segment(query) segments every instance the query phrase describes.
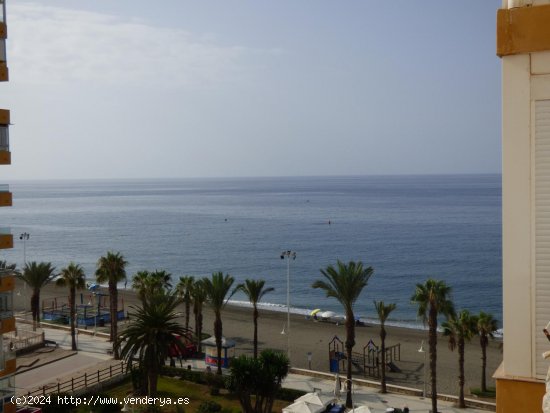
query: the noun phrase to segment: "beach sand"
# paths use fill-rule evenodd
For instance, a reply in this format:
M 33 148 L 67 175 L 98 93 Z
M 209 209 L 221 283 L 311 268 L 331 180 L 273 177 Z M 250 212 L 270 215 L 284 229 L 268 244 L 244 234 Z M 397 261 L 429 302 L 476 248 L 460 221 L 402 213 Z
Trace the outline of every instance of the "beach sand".
M 311 352 L 311 370 L 329 372 L 329 343 L 336 335 L 340 340 L 345 341 L 345 329 L 344 325 L 312 320 L 300 315 L 291 315 L 290 334 L 286 325 L 287 312 L 277 312 L 260 310 L 259 329 L 259 350 L 267 348 L 286 350 L 290 342 L 291 365 L 298 368 L 309 368 L 308 353 Z M 427 351 L 427 331 L 396 327 L 387 327 L 387 346 L 400 344 L 400 360 L 396 360 L 395 364 L 402 372 L 387 372 L 387 383 L 422 389 L 424 381 L 424 360 L 429 361 L 429 354 L 417 352 L 423 339 Z M 225 337 L 236 341 L 235 355 L 251 354 L 253 349 L 253 332 L 252 309 L 227 305 L 222 313 L 223 333 Z M 445 337 L 439 336 L 437 351 L 437 377 L 438 393 L 458 395 L 458 351 L 451 352 L 447 345 L 448 341 Z M 474 337 L 471 343 L 467 343 L 465 353 L 466 393 L 468 396 L 470 387 L 480 387 L 481 373 L 481 350 L 478 337 Z M 354 352 L 362 353 L 369 340 L 380 346 L 379 325 L 367 325 L 356 329 L 356 342 Z M 487 353 L 487 381 L 489 386 L 494 386 L 494 381 L 491 376 L 502 361 L 501 340 L 491 340 Z M 30 291 L 23 288 L 18 280 L 14 297 L 14 308 L 18 311 L 30 308 Z M 41 291 L 41 300 L 50 300 L 58 296 L 58 302 L 66 301 L 67 289 L 48 285 Z M 213 311 L 205 304 L 203 329 L 205 333 L 213 334 Z M 137 303 L 135 295 L 131 290 L 120 290 L 120 296 L 124 299 L 125 309 Z M 364 377 L 362 372 L 354 370 L 354 377 Z M 194 327 L 193 314 L 189 326 Z M 280 334 L 284 326 L 287 334 Z M 90 292 L 85 291 L 83 296 L 88 297 Z M 180 311 L 184 312 L 183 304 Z M 429 383 L 429 370 L 427 375 Z M 103 329 L 108 332 L 108 327 Z

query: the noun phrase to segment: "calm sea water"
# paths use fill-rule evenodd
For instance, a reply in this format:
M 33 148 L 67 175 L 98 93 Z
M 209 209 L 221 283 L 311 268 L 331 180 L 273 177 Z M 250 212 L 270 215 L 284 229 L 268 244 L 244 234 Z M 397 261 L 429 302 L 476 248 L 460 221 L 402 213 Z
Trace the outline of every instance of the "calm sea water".
M 463 175 L 459 176 L 401 176 L 159 180 L 18 182 L 9 186 L 14 194 L 14 207 L 1 209 L 2 226 L 10 226 L 14 235 L 15 249 L 2 252 L 2 258 L 22 265 L 24 250 L 18 234 L 26 231 L 31 235 L 26 244 L 27 261 L 51 261 L 58 269 L 72 261 L 82 264 L 88 277 L 93 278 L 96 260 L 108 250 L 121 251 L 128 261 L 128 275 L 141 270 L 166 269 L 177 280 L 180 275 L 189 274 L 200 276 L 219 271 L 230 273 L 240 282 L 247 278 L 263 278 L 276 291 L 265 297 L 272 307 L 282 309 L 286 302 L 286 262 L 280 259 L 281 250 L 295 250 L 298 256 L 291 264 L 291 301 L 295 311 L 305 313 L 316 307 L 341 313 L 340 304 L 310 286 L 321 277 L 319 270 L 337 261 L 359 260 L 374 268 L 374 273 L 356 306 L 356 313 L 365 318 L 375 317 L 373 300 L 398 303 L 392 317 L 394 324 L 417 326 L 416 308 L 409 302 L 415 286 L 430 277 L 444 280 L 453 287 L 453 298 L 458 308 L 489 311 L 501 319 L 501 175 Z M 235 296 L 235 301 L 244 300 L 244 296 Z

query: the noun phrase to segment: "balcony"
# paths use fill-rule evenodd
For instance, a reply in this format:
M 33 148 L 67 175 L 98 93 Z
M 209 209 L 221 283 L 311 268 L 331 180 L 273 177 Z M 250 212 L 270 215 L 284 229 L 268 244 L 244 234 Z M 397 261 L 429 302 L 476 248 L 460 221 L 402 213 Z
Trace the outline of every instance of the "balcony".
M 7 164 L 7 165 L 11 164 L 11 155 L 9 145 L 9 127 L 6 125 L 0 124 L 0 164 Z M 0 121 L 1 119 L 1 113 L 0 115 Z
M 13 236 L 11 232 L 10 228 L 0 228 L 0 249 L 4 249 L 13 248 Z
M 9 190 L 9 185 L 5 184 L 4 185 L 0 185 L 0 207 L 12 206 L 12 194 Z

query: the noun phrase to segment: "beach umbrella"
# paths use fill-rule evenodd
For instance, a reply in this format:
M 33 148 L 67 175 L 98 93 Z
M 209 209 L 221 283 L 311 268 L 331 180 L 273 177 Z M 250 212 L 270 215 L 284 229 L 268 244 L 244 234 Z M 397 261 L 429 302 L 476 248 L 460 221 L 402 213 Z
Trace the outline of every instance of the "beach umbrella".
M 307 393 L 304 395 L 295 400 L 295 402 L 301 402 L 301 401 L 315 405 L 325 407 L 329 405 L 333 400 L 331 397 L 323 396 L 316 392 L 310 392 L 312 393 Z
M 311 311 L 310 316 L 313 316 L 321 311 L 321 309 L 313 309 L 315 310 Z
M 364 405 L 357 407 L 354 410 L 355 413 L 372 413 L 368 406 Z
M 282 413 L 319 413 L 325 410 L 325 407 L 308 403 L 303 401 L 299 401 L 292 404 L 282 409 Z
M 338 371 L 335 376 L 335 381 L 334 394 L 335 398 L 340 399 L 341 390 L 341 386 L 340 379 Z
M 320 316 L 321 318 L 326 319 L 331 318 L 337 315 L 334 312 L 330 311 L 326 311 L 320 314 Z

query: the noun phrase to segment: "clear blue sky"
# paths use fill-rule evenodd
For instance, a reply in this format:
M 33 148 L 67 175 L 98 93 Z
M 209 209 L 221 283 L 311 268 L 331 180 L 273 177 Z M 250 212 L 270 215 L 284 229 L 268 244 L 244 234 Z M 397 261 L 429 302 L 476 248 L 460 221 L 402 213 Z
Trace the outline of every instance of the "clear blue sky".
M 9 84 L 0 84 L 0 107 L 12 109 L 11 145 L 13 166 L 1 170 L 6 180 L 31 178 L 123 178 L 446 173 L 500 173 L 500 62 L 495 53 L 495 22 L 500 0 L 439 1 L 381 1 L 351 0 L 344 2 L 321 0 L 224 1 L 57 0 L 7 0 Z

